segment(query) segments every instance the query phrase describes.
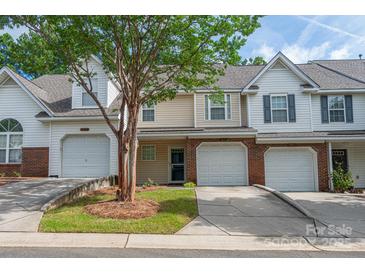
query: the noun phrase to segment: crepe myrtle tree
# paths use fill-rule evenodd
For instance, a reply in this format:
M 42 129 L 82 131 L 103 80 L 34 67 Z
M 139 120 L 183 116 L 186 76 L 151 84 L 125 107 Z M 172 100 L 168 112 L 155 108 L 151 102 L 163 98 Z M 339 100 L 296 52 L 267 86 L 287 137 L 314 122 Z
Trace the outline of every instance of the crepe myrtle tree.
M 118 176 L 119 190 L 118 194 L 121 201 L 134 201 L 136 184 L 136 163 L 138 142 L 137 137 L 138 114 L 142 105 L 156 103 L 173 99 L 177 92 L 193 92 L 196 87 L 209 87 L 216 90 L 215 94 L 221 93 L 215 84 L 219 76 L 223 75 L 226 64 L 234 65 L 242 62 L 239 51 L 246 41 L 247 37 L 260 27 L 259 20 L 260 16 L 9 16 L 4 25 L 11 27 L 27 26 L 30 35 L 43 39 L 44 50 L 56 57 L 61 66 L 66 67 L 75 82 L 82 86 L 95 102 L 106 122 L 118 140 L 118 157 L 119 169 Z M 116 126 L 110 119 L 110 113 L 93 93 L 92 78 L 96 75 L 87 62 L 93 53 L 102 60 L 104 72 L 117 84 L 119 105 L 113 110 L 121 116 Z

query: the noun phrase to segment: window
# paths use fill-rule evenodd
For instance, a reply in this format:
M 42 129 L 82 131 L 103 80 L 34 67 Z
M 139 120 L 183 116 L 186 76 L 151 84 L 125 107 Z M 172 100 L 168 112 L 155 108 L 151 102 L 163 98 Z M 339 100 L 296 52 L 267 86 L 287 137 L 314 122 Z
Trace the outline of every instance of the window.
M 345 120 L 345 109 L 344 96 L 328 96 L 328 100 L 329 112 L 330 122 L 344 122 Z
M 271 96 L 271 101 L 272 117 L 272 121 L 275 122 L 287 122 L 288 120 L 288 111 L 287 96 L 285 95 L 274 95 L 276 96 Z
M 230 94 L 225 94 L 224 97 L 224 102 L 215 102 L 209 98 L 209 95 L 205 95 L 205 119 L 208 120 L 230 120 L 231 118 L 231 99 Z
M 143 145 L 142 148 L 142 157 L 141 157 L 143 161 L 154 161 L 156 157 L 156 150 L 155 145 Z
M 86 91 L 87 90 L 82 89 L 82 106 L 85 107 L 92 107 L 96 106 L 96 103 L 92 98 Z M 91 80 L 92 88 L 92 90 L 96 97 L 98 97 L 98 91 L 97 93 L 98 87 L 98 82 L 96 78 L 95 78 Z
M 145 122 L 151 122 L 155 121 L 155 105 L 153 104 L 144 104 L 142 107 L 142 121 Z
M 13 119 L 5 119 L 0 122 L 0 163 L 21 163 L 22 152 L 21 148 L 23 143 L 23 129 L 20 123 Z

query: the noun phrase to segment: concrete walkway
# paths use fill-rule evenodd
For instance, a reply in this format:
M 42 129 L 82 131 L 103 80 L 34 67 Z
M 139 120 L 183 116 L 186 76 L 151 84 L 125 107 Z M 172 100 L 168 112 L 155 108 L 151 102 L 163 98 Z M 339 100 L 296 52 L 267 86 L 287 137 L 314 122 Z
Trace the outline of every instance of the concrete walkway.
M 0 186 L 0 231 L 23 231 L 34 232 L 38 230 L 38 226 L 42 215 L 41 207 L 54 198 L 62 193 L 66 192 L 75 187 L 84 184 L 91 179 L 55 179 L 43 179 L 28 181 L 15 182 Z
M 176 234 L 182 235 L 222 235 L 267 237 L 288 236 L 286 237 L 317 236 L 314 229 L 310 230 L 315 225 L 313 219 L 308 218 L 294 208 L 271 193 L 255 187 L 249 186 L 245 187 L 200 187 L 196 189 L 199 212 L 199 216 Z
M 316 192 L 289 192 L 285 194 L 305 208 L 316 219 L 330 227 L 332 226 L 332 230 L 336 230 L 346 237 L 354 238 L 355 237 L 365 237 L 365 194 L 344 194 L 338 193 Z

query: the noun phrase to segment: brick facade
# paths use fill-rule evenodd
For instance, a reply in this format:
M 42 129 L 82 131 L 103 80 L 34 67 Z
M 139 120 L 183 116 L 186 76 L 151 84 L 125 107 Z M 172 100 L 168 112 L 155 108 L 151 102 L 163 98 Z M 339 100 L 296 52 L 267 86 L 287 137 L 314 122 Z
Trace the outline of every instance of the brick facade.
M 0 172 L 2 177 L 2 173 L 3 174 L 8 177 L 16 177 L 15 172 L 18 173 L 22 172 L 21 171 L 21 164 L 0 164 Z
M 47 147 L 39 147 L 35 148 L 23 148 L 22 151 L 22 161 L 21 172 L 22 176 L 27 177 L 47 177 L 48 175 L 49 157 L 49 148 Z
M 228 139 L 187 139 L 187 149 L 186 153 L 187 161 L 187 180 L 197 182 L 196 165 L 196 148 L 203 142 L 241 142 L 248 148 L 248 167 L 249 181 L 250 185 L 257 184 L 265 185 L 265 168 L 264 153 L 271 147 L 310 147 L 317 152 L 318 172 L 319 191 L 328 191 L 328 185 L 329 179 L 328 175 L 327 154 L 327 147 L 325 143 L 317 144 L 269 144 L 271 145 L 263 144 L 256 144 L 255 140 L 254 138 L 236 139 Z

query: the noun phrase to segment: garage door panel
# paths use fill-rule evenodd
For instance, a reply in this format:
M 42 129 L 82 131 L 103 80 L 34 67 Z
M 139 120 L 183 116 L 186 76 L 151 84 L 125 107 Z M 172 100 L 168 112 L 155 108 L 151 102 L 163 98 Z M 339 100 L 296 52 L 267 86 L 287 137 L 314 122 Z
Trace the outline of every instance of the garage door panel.
M 295 149 L 281 148 L 279 149 L 272 149 L 266 152 L 265 157 L 265 185 L 272 188 L 282 191 L 316 191 L 316 175 L 315 154 L 308 148 L 301 148 Z
M 202 144 L 197 151 L 197 169 L 198 185 L 247 185 L 247 168 L 246 149 L 239 144 Z
M 109 160 L 110 142 L 108 136 L 79 135 L 81 136 L 70 136 L 65 139 L 63 143 L 62 162 L 62 177 L 100 177 L 109 175 Z

